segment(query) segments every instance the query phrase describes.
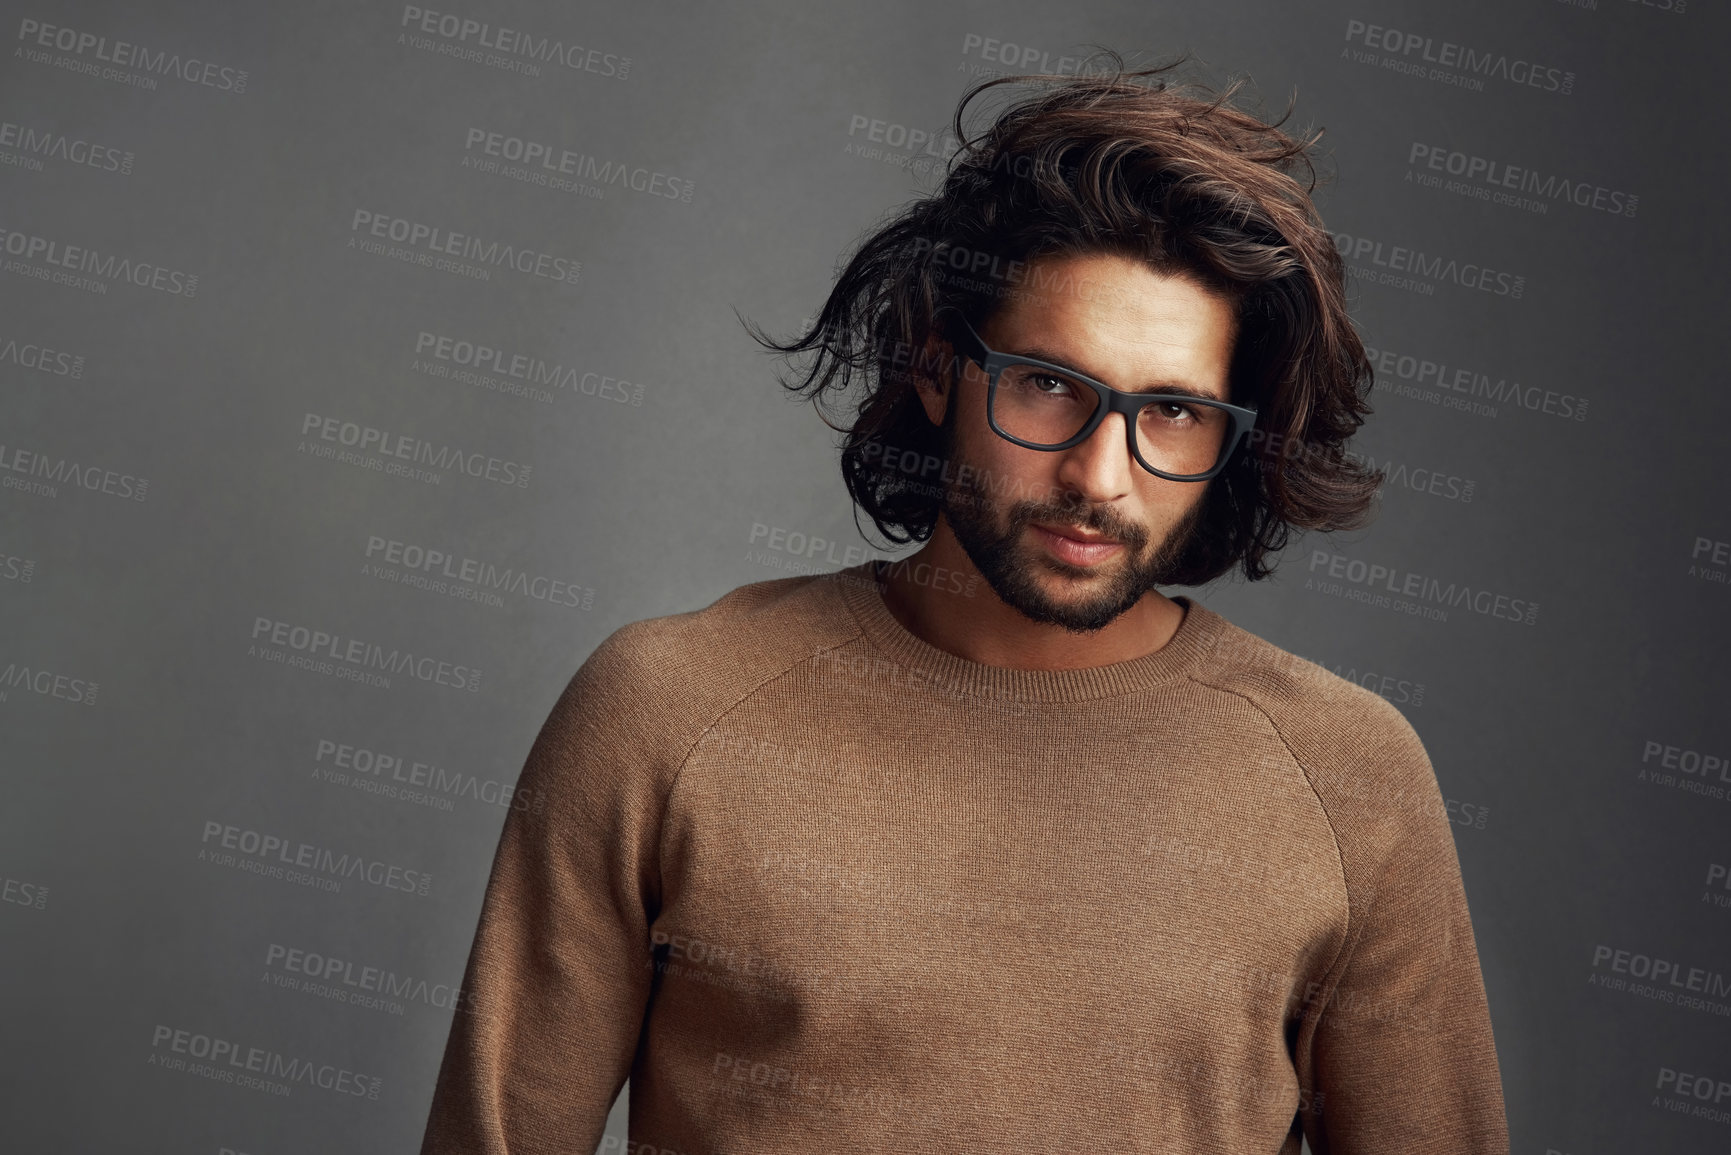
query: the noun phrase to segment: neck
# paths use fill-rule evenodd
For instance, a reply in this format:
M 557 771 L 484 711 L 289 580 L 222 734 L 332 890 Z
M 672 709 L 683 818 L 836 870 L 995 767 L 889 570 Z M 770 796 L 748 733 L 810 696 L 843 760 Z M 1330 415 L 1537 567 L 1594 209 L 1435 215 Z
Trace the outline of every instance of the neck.
M 1090 633 L 1075 633 L 1055 624 L 1033 621 L 999 598 L 940 516 L 929 543 L 913 554 L 892 564 L 882 590 L 884 604 L 905 629 L 928 644 L 965 659 L 989 665 L 1021 669 L 1080 669 L 1135 659 L 1163 648 L 1176 632 L 1185 612 L 1176 602 L 1152 590 L 1101 630 Z

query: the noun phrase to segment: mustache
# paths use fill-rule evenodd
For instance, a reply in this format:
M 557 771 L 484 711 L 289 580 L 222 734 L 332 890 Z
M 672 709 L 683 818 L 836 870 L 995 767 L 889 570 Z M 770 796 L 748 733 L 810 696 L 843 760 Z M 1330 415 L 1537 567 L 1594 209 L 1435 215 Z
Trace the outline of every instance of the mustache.
M 1012 530 L 1019 530 L 1031 521 L 1063 527 L 1072 527 L 1103 535 L 1139 550 L 1148 540 L 1148 532 L 1141 527 L 1123 521 L 1094 509 L 1079 518 L 1077 508 L 1034 502 L 1023 502 L 1016 505 L 1008 512 Z

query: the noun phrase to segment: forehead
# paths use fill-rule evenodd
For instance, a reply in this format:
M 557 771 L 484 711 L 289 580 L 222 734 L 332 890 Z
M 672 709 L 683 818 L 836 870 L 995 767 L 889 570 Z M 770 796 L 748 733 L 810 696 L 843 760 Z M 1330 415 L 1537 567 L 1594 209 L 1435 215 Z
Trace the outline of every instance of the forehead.
M 1063 362 L 1121 388 L 1133 388 L 1142 381 L 1169 380 L 1223 388 L 1227 380 L 1236 326 L 1233 305 L 1188 276 L 1159 273 L 1140 261 L 1115 254 L 1045 257 L 1028 265 L 1014 290 L 979 332 L 989 346 L 1009 352 L 1032 352 L 1033 347 L 1058 355 Z

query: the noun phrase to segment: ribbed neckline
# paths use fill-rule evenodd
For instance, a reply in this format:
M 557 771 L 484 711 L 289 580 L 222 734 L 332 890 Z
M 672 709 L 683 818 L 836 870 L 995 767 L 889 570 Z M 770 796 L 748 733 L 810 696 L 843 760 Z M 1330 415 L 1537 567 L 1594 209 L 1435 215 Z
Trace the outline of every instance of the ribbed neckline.
M 1099 666 L 1060 670 L 1011 668 L 977 662 L 942 650 L 910 632 L 890 611 L 879 588 L 875 562 L 867 561 L 832 573 L 842 598 L 871 643 L 897 664 L 920 671 L 947 688 L 989 696 L 1044 701 L 1075 701 L 1141 692 L 1175 681 L 1197 665 L 1216 645 L 1225 620 L 1186 596 L 1173 598 L 1186 609 L 1176 634 L 1160 650 L 1132 659 Z

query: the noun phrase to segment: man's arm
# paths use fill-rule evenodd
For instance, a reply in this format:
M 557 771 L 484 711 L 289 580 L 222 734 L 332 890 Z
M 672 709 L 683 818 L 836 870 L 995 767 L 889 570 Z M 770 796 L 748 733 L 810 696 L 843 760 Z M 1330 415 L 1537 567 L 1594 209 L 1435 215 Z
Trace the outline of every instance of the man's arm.
M 1485 992 L 1453 838 L 1436 778 L 1416 736 L 1405 726 L 1384 755 L 1405 763 L 1410 772 L 1383 780 L 1396 793 L 1393 813 L 1377 824 L 1376 851 L 1343 848 L 1351 899 L 1348 939 L 1324 989 L 1306 992 L 1321 1015 L 1308 1034 L 1312 1104 L 1304 1116 L 1305 1137 L 1315 1155 L 1421 1154 L 1507 1155 L 1509 1147 L 1502 1089 Z
M 642 732 L 653 695 L 622 656 L 621 630 L 602 643 L 568 683 L 530 750 L 501 836 L 423 1139 L 422 1155 L 524 1155 L 594 1151 L 611 1105 L 628 1075 L 651 988 L 652 971 L 647 928 L 660 901 L 657 859 L 661 806 L 653 736 Z

